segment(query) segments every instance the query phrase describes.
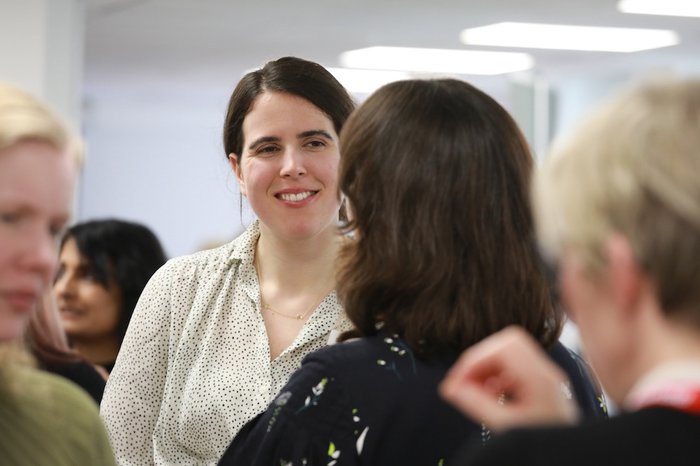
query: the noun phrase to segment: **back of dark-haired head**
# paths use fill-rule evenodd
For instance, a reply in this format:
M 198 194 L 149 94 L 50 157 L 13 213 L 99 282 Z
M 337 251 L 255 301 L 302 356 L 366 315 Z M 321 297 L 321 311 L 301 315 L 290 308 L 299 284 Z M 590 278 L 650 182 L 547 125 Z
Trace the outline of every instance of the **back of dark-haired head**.
M 118 331 L 121 338 L 125 335 L 130 320 L 139 297 L 151 276 L 165 263 L 166 257 L 158 238 L 149 228 L 141 224 L 114 219 L 90 221 L 74 225 L 66 233 L 61 242 L 61 250 L 68 239 L 74 240 L 81 255 L 94 278 L 106 288 L 113 285 L 118 287 L 122 300 Z
M 536 250 L 529 199 L 529 185 L 533 161 L 525 140 L 511 116 L 492 98 L 462 80 L 403 81 L 386 85 L 368 98 L 349 119 L 341 135 L 340 190 L 348 197 L 352 214 L 345 231 L 356 233 L 343 250 L 337 288 L 348 315 L 356 327 L 355 335 L 374 335 L 380 321 L 387 330 L 401 334 L 416 350 L 428 353 L 463 349 L 511 323 L 521 325 L 546 345 L 556 341 L 562 320 L 552 305 L 548 285 Z
M 333 123 L 335 131 L 339 134 L 346 120 L 354 108 L 354 102 L 343 86 L 322 65 L 295 57 L 284 57 L 267 63 L 260 69 L 246 74 L 240 81 L 234 90 L 230 99 L 224 125 L 223 138 L 225 155 L 235 154 L 240 165 L 244 138 L 242 128 L 244 120 L 256 97 L 265 92 L 281 92 L 291 94 L 307 100 L 327 115 Z

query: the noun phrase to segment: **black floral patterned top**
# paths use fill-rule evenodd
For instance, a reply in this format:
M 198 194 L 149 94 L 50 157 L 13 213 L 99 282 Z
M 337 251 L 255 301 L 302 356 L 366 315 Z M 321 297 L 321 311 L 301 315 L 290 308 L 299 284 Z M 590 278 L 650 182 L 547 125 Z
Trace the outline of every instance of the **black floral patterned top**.
M 299 370 L 294 374 L 266 411 L 251 421 L 240 431 L 227 450 L 219 465 L 332 466 L 369 464 L 376 465 L 410 465 L 443 466 L 465 441 L 476 436 L 487 442 L 490 433 L 482 425 L 466 418 L 438 397 L 437 387 L 457 357 L 456 353 L 425 360 L 417 358 L 405 342 L 396 335 L 381 332 L 377 335 L 324 348 L 308 355 Z M 562 366 L 590 398 L 586 400 L 584 410 L 589 416 L 603 415 L 603 408 L 591 411 L 588 407 L 600 405 L 595 388 L 579 368 L 579 361 L 574 361 L 570 367 Z M 569 353 L 561 347 L 560 357 Z

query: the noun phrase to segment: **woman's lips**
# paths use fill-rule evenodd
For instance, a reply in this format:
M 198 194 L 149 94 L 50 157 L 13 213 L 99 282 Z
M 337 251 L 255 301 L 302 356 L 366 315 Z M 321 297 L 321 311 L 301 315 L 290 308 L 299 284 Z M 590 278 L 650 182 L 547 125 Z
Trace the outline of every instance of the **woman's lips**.
M 33 311 L 39 296 L 39 293 L 35 291 L 9 291 L 1 294 L 3 300 L 9 304 L 12 309 L 19 313 L 25 313 Z
M 59 311 L 62 318 L 69 320 L 79 317 L 82 313 L 81 311 L 69 308 L 59 308 Z
M 276 198 L 287 207 L 296 208 L 302 208 L 314 202 L 320 190 L 316 190 L 303 188 L 295 188 L 291 189 L 285 189 L 278 191 L 275 195 Z

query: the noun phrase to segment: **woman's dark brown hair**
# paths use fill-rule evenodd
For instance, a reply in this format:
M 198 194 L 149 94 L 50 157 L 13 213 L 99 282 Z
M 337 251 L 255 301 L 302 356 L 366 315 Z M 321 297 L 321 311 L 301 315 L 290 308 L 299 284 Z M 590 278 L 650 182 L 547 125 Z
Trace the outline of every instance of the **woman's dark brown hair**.
M 368 98 L 349 119 L 341 134 L 340 190 L 348 197 L 352 214 L 344 229 L 354 237 L 342 250 L 338 286 L 340 297 L 356 331 L 344 336 L 375 334 L 380 321 L 388 331 L 398 333 L 415 349 L 424 354 L 462 350 L 509 324 L 522 325 L 546 346 L 554 342 L 560 333 L 561 318 L 551 301 L 549 289 L 536 249 L 529 199 L 529 187 L 533 161 L 526 142 L 513 119 L 495 100 L 467 83 L 453 79 L 400 81 L 385 86 Z
M 149 227 L 140 223 L 111 218 L 93 220 L 76 224 L 68 229 L 61 240 L 60 251 L 62 251 L 67 241 L 73 240 L 86 266 L 86 270 L 94 280 L 108 290 L 112 285 L 118 288 L 121 300 L 118 326 L 116 330 L 121 342 L 124 337 L 139 298 L 150 278 L 166 261 L 167 257 L 157 236 Z M 56 278 L 63 274 L 64 270 L 60 266 Z
M 241 79 L 231 95 L 225 120 L 223 136 L 225 155 L 236 154 L 237 162 L 241 164 L 242 148 L 244 137 L 242 127 L 244 119 L 256 97 L 265 92 L 282 92 L 300 97 L 311 103 L 327 115 L 333 123 L 336 133 L 340 134 L 343 125 L 355 106 L 351 96 L 332 74 L 319 64 L 294 57 L 283 57 L 265 64 L 261 69 L 250 72 Z

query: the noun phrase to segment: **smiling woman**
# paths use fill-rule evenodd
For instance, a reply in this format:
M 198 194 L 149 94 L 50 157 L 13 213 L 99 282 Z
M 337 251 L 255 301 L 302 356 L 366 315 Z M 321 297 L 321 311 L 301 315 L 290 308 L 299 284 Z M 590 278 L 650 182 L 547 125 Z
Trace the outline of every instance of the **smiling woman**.
M 286 56 L 244 76 L 232 93 L 224 126 L 224 151 L 238 180 L 242 196 L 247 198 L 258 218 L 241 236 L 225 246 L 170 261 L 154 276 L 141 297 L 105 391 L 102 409 L 120 464 L 212 464 L 220 458 L 231 439 L 246 422 L 264 409 L 309 352 L 327 344 L 333 331 L 350 329 L 335 292 L 335 260 L 342 241 L 337 228 L 340 210 L 336 175 L 340 158 L 338 134 L 355 105 L 346 91 L 328 71 L 316 63 Z
M 10 85 L 0 84 L 0 456 L 4 465 L 47 464 L 63 465 L 84 464 L 114 464 L 108 441 L 93 403 L 85 393 L 63 379 L 33 369 L 19 363 L 28 358 L 12 346 L 23 335 L 28 322 L 44 292 L 48 289 L 56 263 L 56 242 L 69 217 L 74 179 L 77 166 L 72 138 L 59 120 L 39 102 L 31 96 Z
M 64 328 L 72 346 L 89 361 L 111 371 L 138 299 L 146 284 L 156 270 L 165 263 L 166 257 L 159 240 L 149 228 L 141 224 L 114 219 L 105 219 L 86 222 L 72 226 L 61 241 L 58 269 L 53 287 Z
M 229 159 L 239 181 L 241 192 L 246 197 L 261 221 L 261 228 L 274 230 L 276 236 L 291 240 L 317 235 L 337 222 L 339 205 L 336 182 L 339 158 L 338 137 L 332 122 L 324 112 L 304 98 L 282 92 L 268 92 L 255 99 L 241 129 L 246 136 L 242 156 L 231 152 Z

